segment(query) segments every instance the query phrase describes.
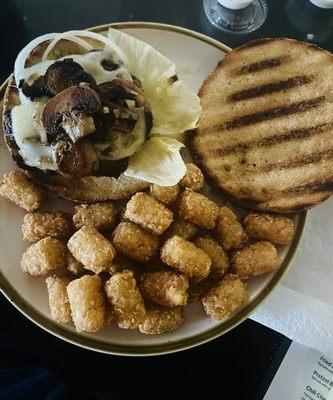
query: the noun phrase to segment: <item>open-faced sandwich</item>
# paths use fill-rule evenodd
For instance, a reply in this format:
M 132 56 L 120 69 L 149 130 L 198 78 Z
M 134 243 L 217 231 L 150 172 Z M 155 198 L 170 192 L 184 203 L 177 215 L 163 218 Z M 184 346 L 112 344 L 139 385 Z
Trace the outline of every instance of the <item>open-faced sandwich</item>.
M 196 126 L 201 110 L 199 98 L 176 76 L 176 67 L 172 62 L 149 45 L 115 29 L 109 29 L 107 36 L 88 31 L 72 31 L 59 34 L 48 34 L 35 39 L 22 50 L 16 59 L 14 73 L 11 77 L 5 96 L 3 118 L 6 143 L 16 163 L 37 183 L 70 200 L 91 202 L 125 198 L 153 183 L 163 186 L 174 186 L 185 174 L 186 168 L 180 154 L 182 133 Z

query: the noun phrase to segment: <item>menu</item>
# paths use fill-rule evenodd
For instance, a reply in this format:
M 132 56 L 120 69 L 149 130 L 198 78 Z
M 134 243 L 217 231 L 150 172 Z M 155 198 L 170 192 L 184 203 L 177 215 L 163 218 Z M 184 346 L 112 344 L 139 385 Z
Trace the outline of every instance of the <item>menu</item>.
M 299 344 L 293 341 L 284 358 L 265 395 L 264 400 L 333 400 L 333 356 L 329 357 L 324 355 L 318 351 Z

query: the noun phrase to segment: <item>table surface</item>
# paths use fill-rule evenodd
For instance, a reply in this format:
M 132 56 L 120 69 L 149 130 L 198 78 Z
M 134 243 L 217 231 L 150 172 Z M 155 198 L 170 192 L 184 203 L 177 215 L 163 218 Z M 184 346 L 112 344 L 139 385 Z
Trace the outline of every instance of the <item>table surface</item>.
M 104 355 L 81 349 L 62 341 L 43 331 L 23 316 L 1 295 L 0 300 L 0 311 L 2 318 L 0 333 L 21 347 L 27 357 L 39 361 L 79 389 L 85 392 L 111 392 L 114 398 L 125 399 L 138 393 L 139 388 L 144 384 L 143 392 L 146 398 L 168 398 L 181 395 L 210 397 L 218 387 L 221 397 L 232 394 L 233 399 L 261 399 L 259 392 L 263 392 L 290 342 L 287 338 L 250 320 L 246 321 L 235 329 L 222 337 L 200 347 L 177 354 L 150 358 L 128 358 Z M 1 3 L 0 24 L 1 49 L 0 79 L 4 81 L 11 71 L 17 52 L 29 41 L 42 33 L 79 29 L 112 22 L 137 21 L 149 21 L 167 23 L 181 26 L 198 31 L 223 42 L 231 47 L 235 47 L 255 38 L 266 37 L 288 37 L 304 40 L 311 40 L 329 50 L 333 50 L 332 30 L 333 18 L 331 10 L 320 11 L 305 0 L 278 1 L 268 0 L 269 14 L 267 20 L 259 30 L 247 35 L 230 35 L 216 29 L 206 19 L 201 0 L 183 0 L 178 2 L 163 0 L 50 0 L 8 0 Z

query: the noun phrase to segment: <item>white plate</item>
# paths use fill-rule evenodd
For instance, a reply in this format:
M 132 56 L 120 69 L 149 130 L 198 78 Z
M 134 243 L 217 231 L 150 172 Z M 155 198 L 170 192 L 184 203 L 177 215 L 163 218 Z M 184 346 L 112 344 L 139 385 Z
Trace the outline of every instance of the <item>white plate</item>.
M 287 269 L 299 241 L 305 220 L 305 213 L 295 218 L 297 228 L 294 240 L 290 246 L 285 246 L 279 251 L 281 266 L 277 272 L 251 280 L 249 287 L 250 299 L 247 305 L 226 321 L 214 322 L 206 316 L 200 303 L 192 304 L 185 307 L 185 323 L 175 332 L 158 336 L 143 335 L 137 331 L 123 330 L 112 326 L 93 334 L 77 333 L 72 326 L 56 323 L 50 319 L 45 280 L 29 277 L 20 270 L 20 258 L 26 247 L 22 240 L 21 228 L 24 212 L 6 200 L 0 199 L 0 268 L 1 290 L 10 301 L 24 314 L 41 327 L 53 334 L 69 342 L 94 350 L 113 354 L 132 355 L 147 355 L 167 353 L 177 351 L 203 343 L 227 332 L 247 317 L 263 300 L 278 282 Z M 217 63 L 230 48 L 203 35 L 187 30 L 167 25 L 147 23 L 125 23 L 116 25 L 116 27 L 152 45 L 177 64 L 179 76 L 183 79 L 197 92 L 203 79 L 213 70 Z M 0 156 L 0 174 L 8 172 L 15 167 L 1 135 Z M 51 198 L 45 209 L 71 209 L 72 205 L 68 202 Z M 94 28 L 95 31 L 104 31 L 109 25 Z M 209 195 L 220 201 L 214 192 L 208 188 Z M 5 88 L 3 84 L 1 96 Z

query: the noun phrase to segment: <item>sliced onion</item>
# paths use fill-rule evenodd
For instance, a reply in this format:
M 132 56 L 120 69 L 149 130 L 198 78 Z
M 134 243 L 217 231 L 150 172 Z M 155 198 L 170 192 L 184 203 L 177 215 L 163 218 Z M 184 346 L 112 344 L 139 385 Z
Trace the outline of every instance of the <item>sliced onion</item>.
M 31 51 L 35 48 L 40 44 L 46 41 L 50 40 L 52 41 L 48 46 L 43 55 L 43 60 L 46 60 L 47 57 L 56 44 L 60 39 L 65 38 L 85 47 L 88 51 L 94 48 L 80 37 L 89 37 L 98 41 L 102 42 L 106 46 L 116 52 L 118 56 L 122 59 L 125 57 L 121 49 L 117 46 L 108 38 L 104 35 L 89 31 L 81 30 L 73 30 L 62 33 L 51 33 L 40 36 L 36 38 L 26 45 L 17 56 L 14 67 L 14 73 L 17 83 L 20 81 L 22 72 L 25 68 L 25 63 L 27 59 L 30 55 Z
M 87 50 L 89 51 L 93 49 L 93 46 L 92 46 L 87 42 L 77 37 L 70 34 L 70 32 L 66 32 L 60 34 L 56 36 L 52 42 L 50 42 L 43 55 L 42 60 L 43 61 L 45 61 L 52 50 L 60 40 L 65 39 L 73 42 L 83 47 Z
M 20 75 L 21 79 L 27 80 L 31 76 L 35 73 L 38 77 L 44 75 L 48 67 L 54 63 L 54 60 L 45 60 L 47 61 L 42 61 L 25 69 L 21 71 Z
M 102 34 L 97 33 L 95 32 L 83 30 L 71 30 L 73 31 L 64 32 L 67 33 L 72 34 L 76 36 L 85 37 L 89 37 L 104 43 L 106 46 L 113 50 L 118 54 L 121 59 L 123 59 L 124 55 L 121 49 L 116 45 L 108 38 Z
M 50 33 L 38 37 L 33 40 L 24 47 L 20 52 L 17 57 L 15 61 L 14 68 L 14 74 L 17 84 L 18 84 L 21 78 L 21 73 L 25 68 L 25 63 L 30 54 L 32 50 L 38 46 L 39 44 L 44 42 L 48 40 L 52 40 L 59 34 L 57 33 Z

